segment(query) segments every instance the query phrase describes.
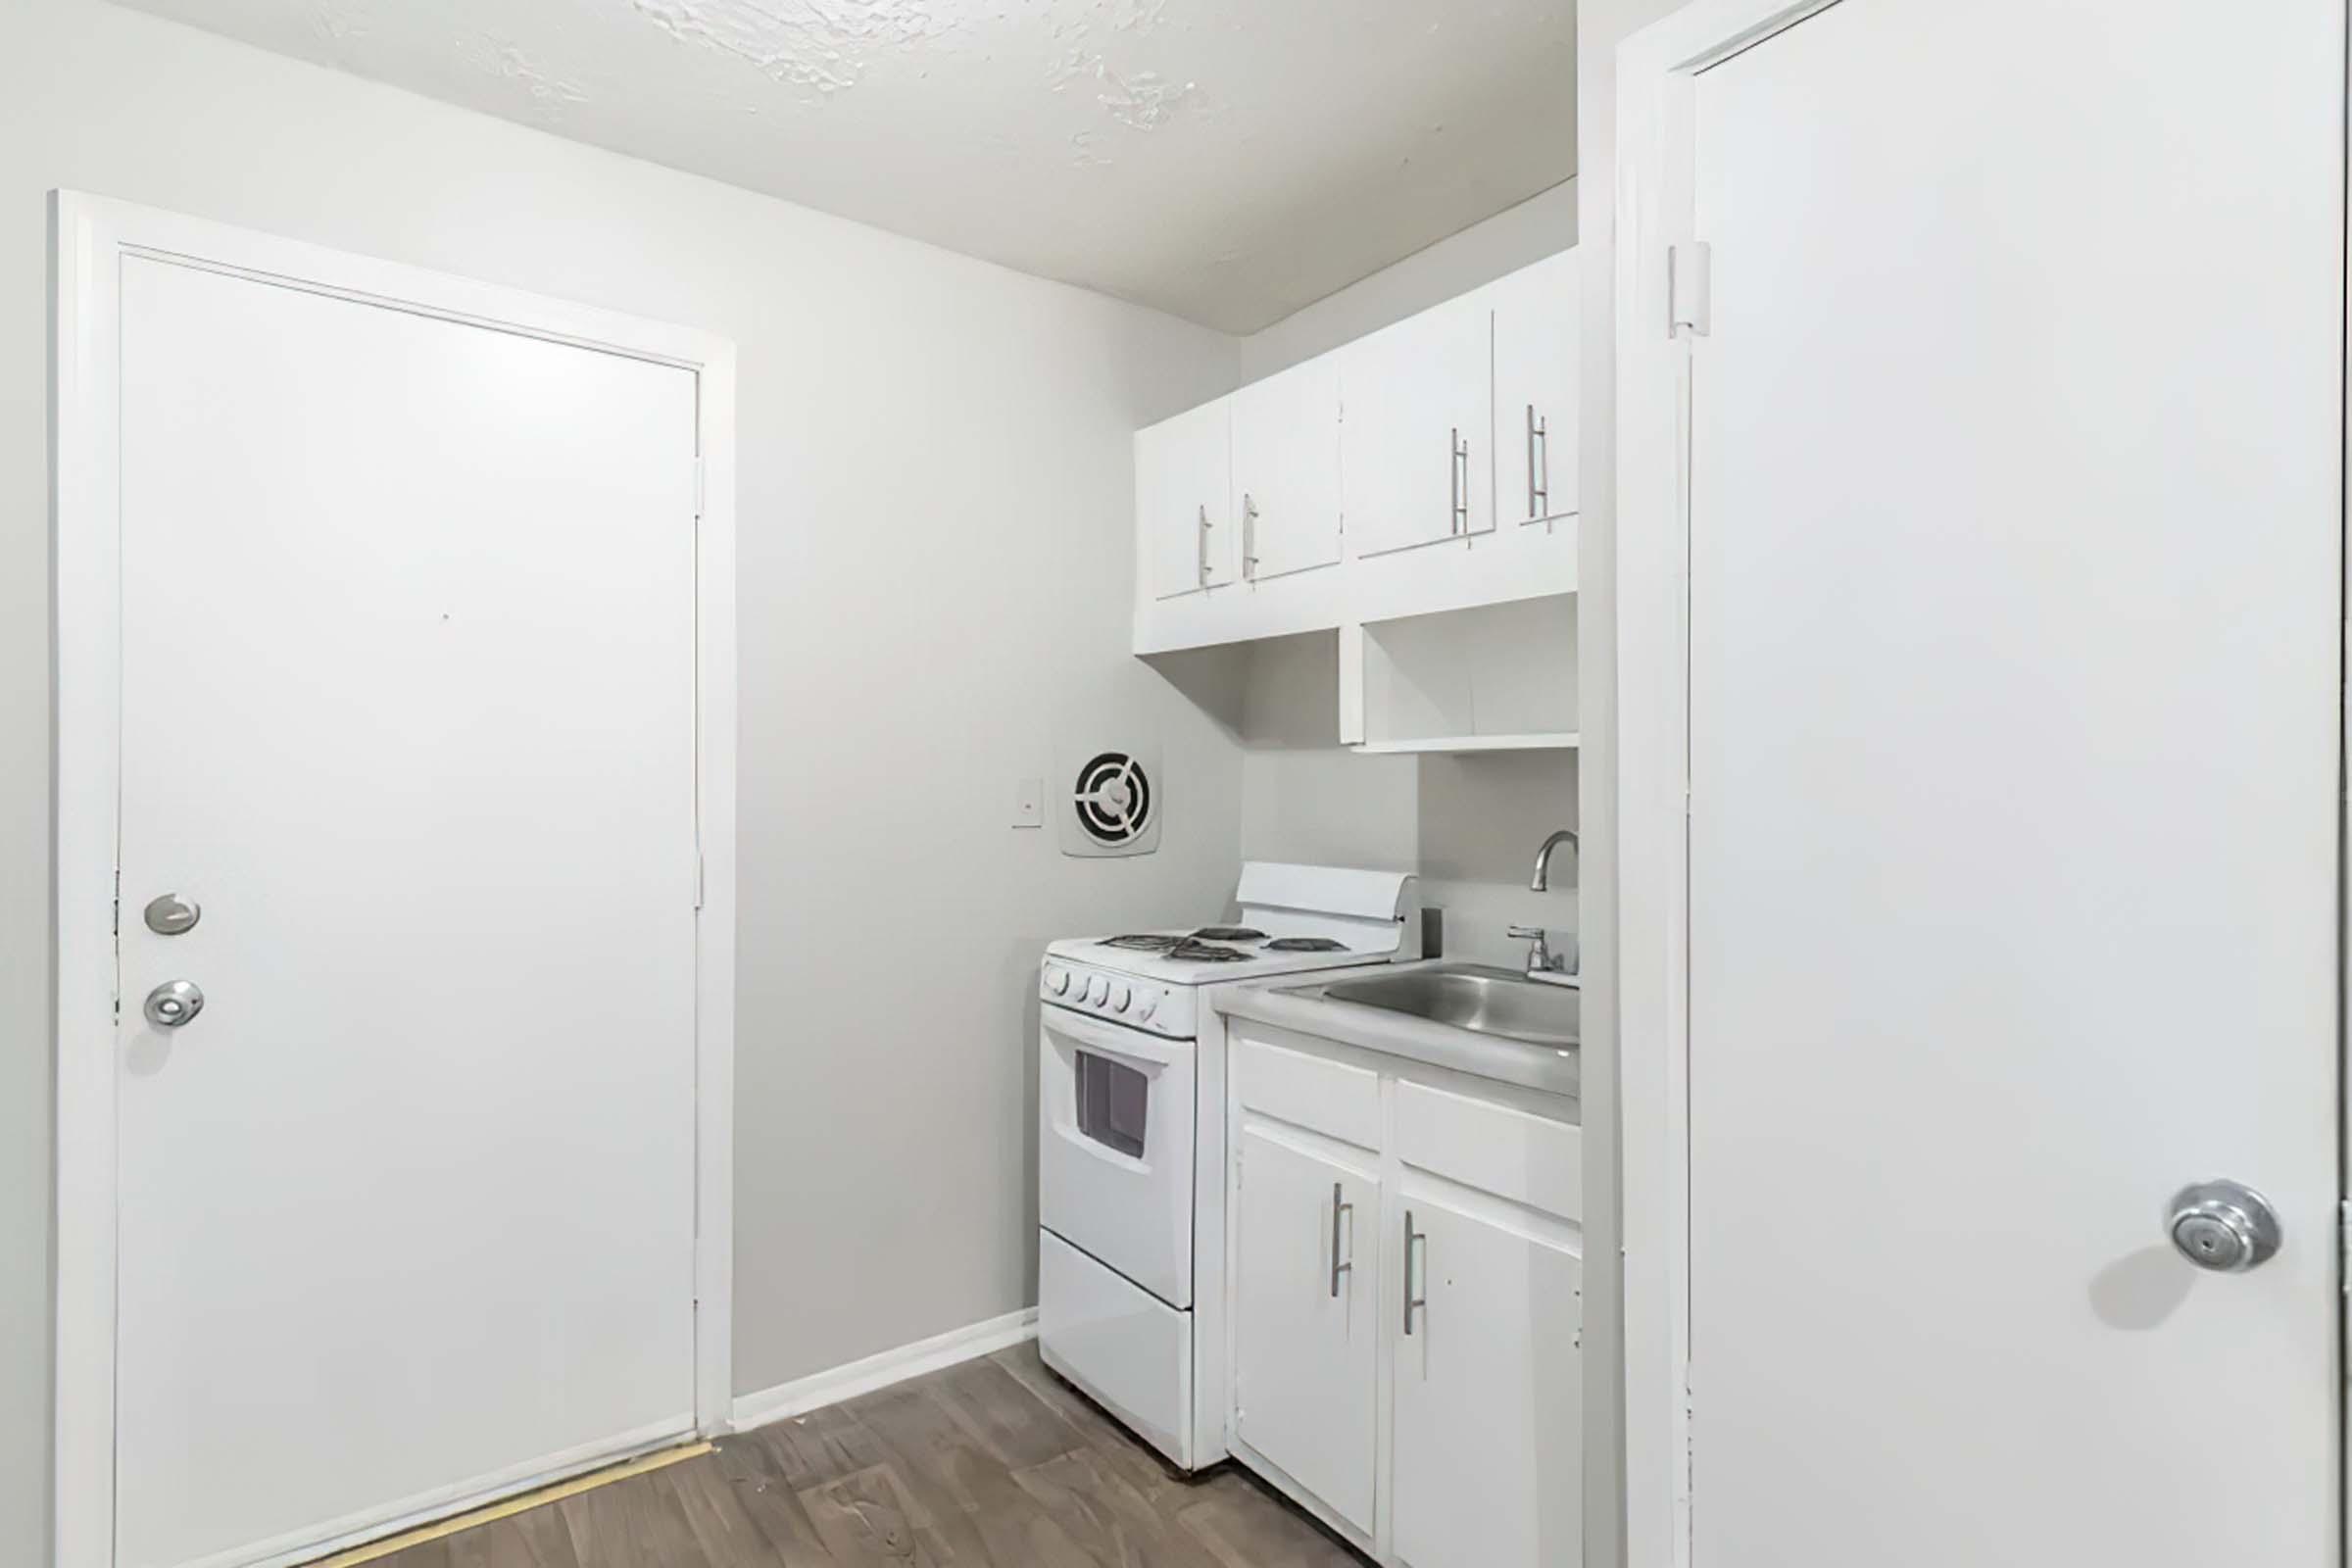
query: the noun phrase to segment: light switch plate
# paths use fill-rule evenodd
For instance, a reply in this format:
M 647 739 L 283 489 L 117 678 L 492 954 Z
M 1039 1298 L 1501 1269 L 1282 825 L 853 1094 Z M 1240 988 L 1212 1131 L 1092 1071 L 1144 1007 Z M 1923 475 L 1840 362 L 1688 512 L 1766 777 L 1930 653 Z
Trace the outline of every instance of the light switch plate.
M 1044 778 L 1022 778 L 1017 782 L 1011 826 L 1015 828 L 1041 828 L 1043 824 Z

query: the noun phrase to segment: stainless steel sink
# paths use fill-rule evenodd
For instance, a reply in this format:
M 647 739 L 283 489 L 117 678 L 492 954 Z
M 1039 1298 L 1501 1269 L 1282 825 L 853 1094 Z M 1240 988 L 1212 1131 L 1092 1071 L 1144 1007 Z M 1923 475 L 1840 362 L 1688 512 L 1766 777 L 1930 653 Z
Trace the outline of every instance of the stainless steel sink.
M 1477 1033 L 1556 1049 L 1580 1044 L 1581 994 L 1576 988 L 1531 981 L 1509 970 L 1473 964 L 1442 963 L 1396 973 L 1335 981 L 1321 989 L 1325 998 L 1404 1013 Z

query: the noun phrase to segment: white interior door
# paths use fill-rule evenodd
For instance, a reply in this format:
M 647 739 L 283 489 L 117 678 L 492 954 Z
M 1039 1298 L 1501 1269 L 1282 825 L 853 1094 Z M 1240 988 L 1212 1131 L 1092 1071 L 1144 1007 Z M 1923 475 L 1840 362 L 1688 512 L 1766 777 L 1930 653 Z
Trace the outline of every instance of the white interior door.
M 695 654 L 694 376 L 686 370 L 139 258 L 122 274 L 120 1237 L 117 1562 L 126 1568 L 290 1559 L 318 1541 L 688 1429 L 693 1425 Z M 174 1029 L 146 1022 L 141 999 L 174 979 L 201 987 L 203 1010 Z M 158 935 L 141 909 L 168 893 L 201 906 L 193 930 Z
M 2166 1568 L 2336 1563 L 2339 680 L 2343 58 L 2338 3 L 2281 0 L 2223 24 L 2183 0 L 2121 9 L 2102 0 L 1843 0 L 1697 75 L 1690 97 L 1694 235 L 1712 247 L 1711 325 L 1691 346 L 1690 964 L 1691 1531 L 1701 1568 L 2102 1563 Z M 2252 1273 L 2201 1272 L 2169 1244 L 2167 1202 L 2183 1184 L 2220 1175 L 2259 1188 L 2283 1217 L 2285 1247 Z

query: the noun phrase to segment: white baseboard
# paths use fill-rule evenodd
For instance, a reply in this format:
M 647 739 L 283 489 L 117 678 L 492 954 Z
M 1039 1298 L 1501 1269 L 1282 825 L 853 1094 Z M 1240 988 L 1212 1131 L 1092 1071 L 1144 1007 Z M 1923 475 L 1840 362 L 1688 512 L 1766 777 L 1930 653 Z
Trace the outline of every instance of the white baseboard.
M 837 1403 L 954 1364 L 972 1359 L 1036 1338 L 1037 1308 L 1031 1307 L 952 1331 L 791 1382 L 734 1397 L 731 1422 L 735 1430 L 748 1430 Z

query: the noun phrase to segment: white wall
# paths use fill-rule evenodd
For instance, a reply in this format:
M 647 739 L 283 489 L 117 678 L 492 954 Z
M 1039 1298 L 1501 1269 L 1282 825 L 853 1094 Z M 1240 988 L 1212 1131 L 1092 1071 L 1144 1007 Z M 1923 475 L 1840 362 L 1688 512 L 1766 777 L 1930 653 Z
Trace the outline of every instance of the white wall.
M 1578 181 L 1572 177 L 1490 219 L 1429 246 L 1242 340 L 1242 380 L 1253 380 L 1362 336 L 1578 243 Z
M 49 1167 L 45 349 L 46 190 L 74 187 L 716 330 L 740 344 L 742 710 L 737 1388 L 750 1391 L 1022 1306 L 1032 1293 L 1033 962 L 1042 940 L 1085 929 L 1189 920 L 1230 893 L 1241 835 L 1241 756 L 1215 722 L 1127 655 L 1132 429 L 1229 387 L 1238 371 L 1235 341 L 1156 315 L 84 0 L 9 0 L 0 68 L 0 1562 L 34 1564 L 45 1554 Z M 1047 772 L 1058 734 L 1134 714 L 1163 734 L 1170 779 L 1163 853 L 1130 861 L 1065 861 L 1046 834 L 1007 827 L 1015 779 Z

